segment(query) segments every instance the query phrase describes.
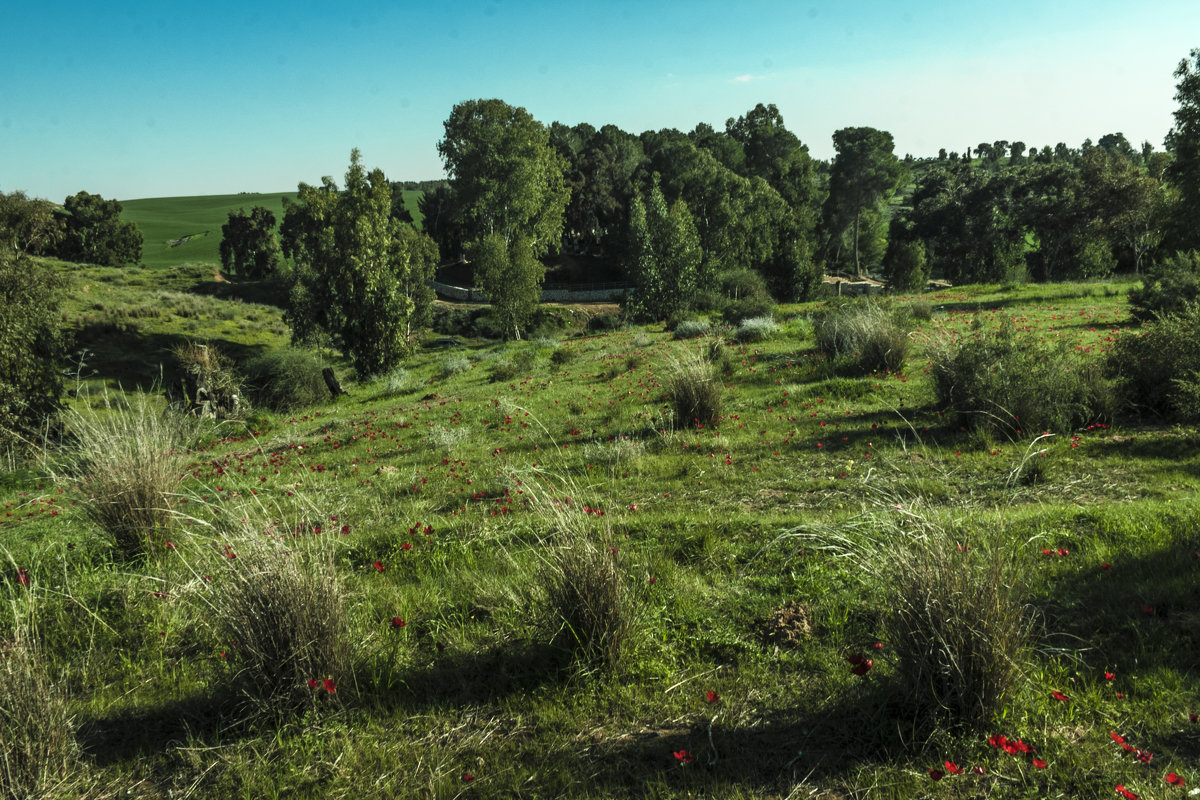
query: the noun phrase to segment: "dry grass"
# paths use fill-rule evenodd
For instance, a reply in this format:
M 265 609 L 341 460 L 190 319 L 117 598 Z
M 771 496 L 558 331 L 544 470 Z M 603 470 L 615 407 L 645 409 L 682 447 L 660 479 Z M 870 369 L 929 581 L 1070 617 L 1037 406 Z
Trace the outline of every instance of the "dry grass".
M 81 505 L 85 517 L 108 535 L 122 556 L 134 557 L 145 553 L 171 524 L 170 498 L 176 493 L 185 477 L 189 457 L 183 448 L 198 432 L 198 422 L 192 418 L 168 411 L 142 394 L 135 394 L 118 402 L 105 395 L 101 409 L 69 412 L 67 422 L 72 445 L 65 458 L 67 475 L 83 484 L 92 499 Z

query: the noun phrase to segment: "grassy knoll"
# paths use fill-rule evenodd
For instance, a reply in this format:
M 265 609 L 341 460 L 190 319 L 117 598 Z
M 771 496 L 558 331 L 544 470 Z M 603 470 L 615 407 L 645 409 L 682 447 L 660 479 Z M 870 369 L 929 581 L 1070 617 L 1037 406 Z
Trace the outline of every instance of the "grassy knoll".
M 981 285 L 887 302 L 910 330 L 911 353 L 902 370 L 863 375 L 815 350 L 811 304 L 778 309 L 779 329 L 744 345 L 727 335 L 680 341 L 658 326 L 508 343 L 476 341 L 451 351 L 424 346 L 399 372 L 359 384 L 333 359 L 351 394 L 307 409 L 209 425 L 189 433 L 183 483 L 160 495 L 173 520 L 148 534 L 144 555 L 125 554 L 81 508 L 102 499 L 79 461 L 57 454 L 0 474 L 1 594 L 15 613 L 0 617 L 0 642 L 35 640 L 49 680 L 73 720 L 76 765 L 50 794 L 221 797 L 1109 797 L 1118 783 L 1143 797 L 1183 797 L 1166 775 L 1200 784 L 1200 617 L 1199 436 L 1193 429 L 1125 419 L 1009 439 L 967 429 L 934 404 L 930 356 L 943 341 L 986 335 L 1006 319 L 1028 340 L 1064 342 L 1081 362 L 1098 358 L 1131 329 L 1123 286 L 1062 284 L 1009 291 Z M 143 407 L 117 389 L 147 388 L 179 341 L 209 341 L 241 364 L 288 338 L 268 286 L 212 283 L 206 269 L 78 271 L 63 265 L 73 284 L 63 323 L 87 331 L 86 387 L 73 399 L 73 413 L 107 417 Z M 983 720 L 931 712 L 925 688 L 907 683 L 915 652 L 983 660 L 975 679 L 996 680 L 998 709 Z M 667 381 L 682 362 L 707 358 L 719 377 L 721 417 L 701 425 L 671 417 Z M 992 596 L 1003 614 L 1019 617 L 1003 654 L 969 634 Z M 897 607 L 931 608 L 948 626 L 931 639 L 895 621 Z M 292 628 L 305 634 L 291 643 L 270 634 Z
M 144 235 L 143 265 L 158 268 L 193 263 L 220 264 L 219 249 L 222 225 L 227 222 L 229 213 L 241 209 L 249 210 L 255 206 L 264 206 L 275 214 L 277 222 L 282 222 L 284 197 L 295 199 L 295 191 L 276 193 L 248 193 L 224 195 L 135 199 L 122 201 L 123 209 L 122 220 L 135 222 Z M 421 194 L 417 191 L 404 191 L 404 203 L 419 225 L 422 218 L 416 204 Z

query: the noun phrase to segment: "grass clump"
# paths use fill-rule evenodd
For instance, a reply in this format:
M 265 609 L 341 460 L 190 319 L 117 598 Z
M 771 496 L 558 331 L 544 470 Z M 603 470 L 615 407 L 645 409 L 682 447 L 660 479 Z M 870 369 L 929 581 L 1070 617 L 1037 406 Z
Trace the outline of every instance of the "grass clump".
M 322 374 L 323 364 L 319 356 L 311 350 L 294 347 L 284 347 L 272 350 L 250 360 L 245 367 L 247 388 L 253 403 L 277 412 L 287 412 L 329 401 L 330 395 Z
M 1130 331 L 1119 338 L 1108 358 L 1107 371 L 1117 379 L 1118 389 L 1126 406 L 1138 412 L 1164 415 L 1182 420 L 1200 420 L 1200 305 L 1192 305 L 1181 312 L 1165 315 L 1146 324 L 1138 331 Z
M 910 342 L 907 331 L 887 309 L 875 302 L 852 301 L 834 305 L 819 316 L 814 323 L 814 334 L 817 346 L 826 356 L 838 359 L 852 359 L 863 373 L 883 371 L 897 372 L 901 371 L 909 350 Z
M 696 338 L 708 335 L 711 328 L 710 323 L 706 320 L 686 319 L 678 323 L 673 330 L 673 338 L 677 340 L 683 340 Z
M 219 549 L 223 568 L 213 574 L 211 605 L 218 636 L 232 648 L 230 662 L 237 667 L 232 679 L 236 690 L 252 709 L 263 712 L 300 710 L 324 694 L 336 694 L 337 682 L 347 673 L 347 657 L 345 596 L 330 553 L 318 547 L 308 551 L 284 550 L 274 546 L 258 532 L 243 529 Z
M 957 413 L 965 424 L 1015 438 L 1023 433 L 1036 435 L 1044 431 L 1065 432 L 1097 419 L 1111 417 L 1115 405 L 1112 393 L 1096 365 L 1078 362 L 1064 347 L 1050 347 L 1020 337 L 1010 320 L 996 330 L 984 331 L 977 320 L 972 337 L 958 345 L 942 345 L 932 350 L 931 371 L 939 404 Z
M 778 327 L 770 316 L 761 316 L 743 319 L 738 326 L 733 337 L 740 343 L 746 343 L 762 341 L 776 331 Z
M 105 394 L 103 407 L 68 413 L 67 426 L 72 447 L 65 455 L 66 475 L 80 482 L 92 499 L 80 505 L 84 518 L 93 523 L 109 536 L 118 551 L 127 558 L 143 554 L 159 540 L 172 523 L 171 500 L 185 479 L 190 456 L 182 449 L 200 430 L 194 418 L 164 410 L 147 395 L 135 394 L 111 399 Z
M 675 419 L 691 425 L 715 425 L 721 419 L 723 392 L 723 384 L 716 378 L 714 365 L 705 357 L 691 356 L 673 364 L 664 381 Z
M 56 787 L 60 791 L 75 762 L 76 750 L 73 722 L 62 687 L 52 680 L 47 668 L 48 662 L 38 643 L 32 590 L 18 588 L 10 601 L 13 613 L 13 626 L 10 636 L 0 638 L 0 797 L 18 800 L 49 795 Z
M 453 355 L 442 361 L 440 373 L 443 379 L 447 378 L 460 374 L 469 370 L 471 366 L 470 360 L 466 357 L 462 355 Z

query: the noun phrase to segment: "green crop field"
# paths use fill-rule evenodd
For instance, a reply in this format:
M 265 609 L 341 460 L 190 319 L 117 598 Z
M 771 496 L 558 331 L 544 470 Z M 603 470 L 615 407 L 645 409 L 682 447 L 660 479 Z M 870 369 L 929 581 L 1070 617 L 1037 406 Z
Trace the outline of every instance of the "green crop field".
M 222 226 L 227 222 L 229 213 L 245 208 L 248 213 L 253 206 L 264 206 L 275 214 L 277 222 L 282 222 L 284 197 L 294 200 L 297 194 L 293 191 L 274 194 L 267 193 L 133 199 L 122 201 L 122 219 L 136 224 L 144 236 L 142 263 L 148 267 L 161 268 L 191 263 L 220 264 L 219 251 Z M 419 226 L 422 219 L 417 204 L 421 191 L 404 191 L 404 202 Z
M 182 422 L 182 438 L 168 437 L 160 383 L 190 344 L 219 351 L 252 398 L 256 358 L 281 353 L 289 334 L 267 285 L 214 281 L 207 267 L 116 269 L 55 265 L 68 284 L 61 319 L 85 347 L 65 423 L 72 434 L 0 474 L 1 649 L 12 666 L 0 686 L 0 703 L 21 707 L 32 742 L 72 741 L 53 796 L 74 797 L 914 798 L 1084 798 L 1112 796 L 1117 784 L 1143 797 L 1185 797 L 1165 776 L 1200 784 L 1200 436 L 1194 428 L 1134 417 L 1007 435 L 974 428 L 937 404 L 933 371 L 939 349 L 1010 332 L 1023 344 L 1066 359 L 1067 372 L 1100 363 L 1120 340 L 1138 335 L 1121 283 L 967 287 L 881 301 L 910 344 L 900 369 L 864 373 L 819 351 L 814 326 L 826 304 L 782 305 L 754 337 L 716 326 L 704 338 L 679 340 L 659 324 L 592 334 L 581 328 L 545 330 L 525 342 L 469 341 L 446 351 L 431 332 L 401 370 L 358 382 L 336 352 L 309 354 L 336 370 L 349 394 L 281 411 L 253 405 L 225 422 Z M 128 533 L 99 512 L 122 509 L 123 442 L 146 441 L 150 465 L 168 464 L 155 520 Z M 720 412 L 699 423 L 671 411 L 677 374 L 704 363 Z M 1003 688 L 994 714 L 975 719 L 971 701 L 993 685 Z M 903 608 L 946 624 L 932 632 L 903 625 Z M 912 680 L 912 664 L 944 657 L 934 680 Z M 302 381 L 295 371 L 275 374 L 280 389 Z

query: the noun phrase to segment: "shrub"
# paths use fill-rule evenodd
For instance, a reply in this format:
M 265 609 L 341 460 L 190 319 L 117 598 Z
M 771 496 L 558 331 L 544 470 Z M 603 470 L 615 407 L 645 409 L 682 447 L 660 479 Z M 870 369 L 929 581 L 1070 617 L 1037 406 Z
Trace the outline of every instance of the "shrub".
M 276 549 L 269 538 L 243 524 L 220 549 L 221 568 L 213 570 L 212 618 L 221 642 L 236 642 L 233 681 L 236 690 L 255 711 L 296 711 L 312 703 L 317 693 L 329 694 L 321 685 L 315 691 L 308 682 L 332 680 L 334 686 L 345 675 L 348 663 L 347 653 L 345 596 L 329 551 L 322 550 L 305 551 Z
M 738 342 L 744 343 L 761 341 L 776 331 L 778 327 L 772 318 L 767 316 L 743 319 L 739 325 L 734 335 Z
M 71 449 L 64 455 L 68 475 L 82 483 L 84 490 L 93 497 L 80 507 L 85 518 L 95 524 L 111 538 L 118 551 L 127 558 L 141 555 L 162 538 L 162 534 L 172 523 L 171 500 L 187 475 L 190 456 L 183 448 L 197 435 L 198 427 L 194 418 L 164 411 L 141 394 L 111 399 L 106 395 L 101 409 L 69 412 L 66 423 Z
M 926 250 L 923 241 L 898 239 L 890 242 L 883 264 L 889 290 L 902 292 L 921 291 L 925 289 L 929 278 L 929 270 L 926 258 Z
M 442 378 L 445 379 L 469 370 L 471 366 L 471 362 L 463 355 L 451 355 L 442 362 L 440 373 Z
M 383 394 L 390 397 L 400 394 L 407 390 L 408 379 L 409 377 L 408 373 L 403 367 L 397 367 L 388 373 L 385 379 L 384 384 Z
M 172 402 L 185 411 L 219 418 L 237 418 L 242 410 L 241 389 L 238 379 L 228 366 L 217 348 L 211 345 L 189 343 L 175 346 L 176 377 L 167 385 L 167 396 Z
M 623 578 L 618 548 L 611 545 L 607 534 L 595 539 L 587 534 L 584 521 L 571 519 L 580 512 L 563 511 L 555 515 L 560 523 L 559 540 L 551 544 L 543 561 L 540 582 L 545 589 L 548 614 L 553 628 L 552 643 L 571 652 L 584 669 L 611 672 L 620 666 L 627 652 L 635 625 L 632 596 Z
M 1126 406 L 1141 412 L 1154 413 L 1183 420 L 1200 420 L 1200 305 L 1193 304 L 1182 312 L 1167 314 L 1121 336 L 1110 353 L 1106 366 L 1108 373 L 1116 378 L 1119 392 Z
M 50 789 L 71 774 L 76 754 L 74 731 L 66 697 L 61 684 L 51 679 L 33 620 L 33 593 L 29 590 L 17 590 L 27 596 L 12 598 L 14 621 L 11 639 L 0 639 L 0 797 L 17 799 L 52 795 Z
M 912 319 L 922 321 L 928 321 L 932 319 L 933 315 L 933 306 L 929 301 L 923 300 L 914 300 L 908 304 L 908 313 Z
M 57 292 L 61 283 L 54 274 L 26 257 L 0 251 L 0 345 L 0 450 L 14 440 L 33 436 L 44 423 L 58 413 L 62 382 L 59 366 L 63 347 L 57 315 Z
M 703 357 L 690 356 L 672 366 L 665 380 L 665 385 L 677 423 L 708 426 L 717 424 L 721 417 L 723 384 L 715 378 L 713 365 Z
M 1143 322 L 1154 319 L 1157 315 L 1179 313 L 1196 304 L 1200 297 L 1200 253 L 1193 251 L 1189 253 L 1179 252 L 1156 265 L 1147 275 L 1141 288 L 1133 290 L 1129 296 L 1132 317 Z
M 519 374 L 517 367 L 511 361 L 503 360 L 493 365 L 489 373 L 489 380 L 492 382 L 506 382 L 511 381 L 516 378 Z
M 1050 430 L 1062 432 L 1110 415 L 1113 407 L 1112 395 L 1096 364 L 1081 363 L 1064 347 L 1052 347 L 1019 338 L 1011 320 L 992 332 L 983 330 L 977 319 L 973 336 L 958 345 L 941 345 L 933 349 L 931 371 L 939 404 L 955 412 L 965 424 L 994 431 L 1010 437 Z
M 718 274 L 716 280 L 720 297 L 718 306 L 724 321 L 732 325 L 739 325 L 743 320 L 769 316 L 774 306 L 774 301 L 769 291 L 765 280 L 759 272 L 748 269 L 726 270 Z
M 559 365 L 563 365 L 575 360 L 578 354 L 574 349 L 563 347 L 558 347 L 552 353 L 550 357 L 551 364 Z
M 618 330 L 623 326 L 622 320 L 618 314 L 612 313 L 603 313 L 591 318 L 588 322 L 588 330 L 594 332 Z
M 679 322 L 673 329 L 673 335 L 676 340 L 683 340 L 695 338 L 707 335 L 711 328 L 710 323 L 706 320 L 697 320 L 691 319 Z
M 831 358 L 845 359 L 853 358 L 862 372 L 884 370 L 898 372 L 902 369 L 910 345 L 909 337 L 894 315 L 877 303 L 866 301 L 850 301 L 834 305 L 819 315 L 814 324 L 814 333 L 818 349 Z
M 245 367 L 247 389 L 252 402 L 277 412 L 288 412 L 330 400 L 330 393 L 322 375 L 323 363 L 319 356 L 311 350 L 295 347 L 284 347 L 271 350 L 250 360 Z

